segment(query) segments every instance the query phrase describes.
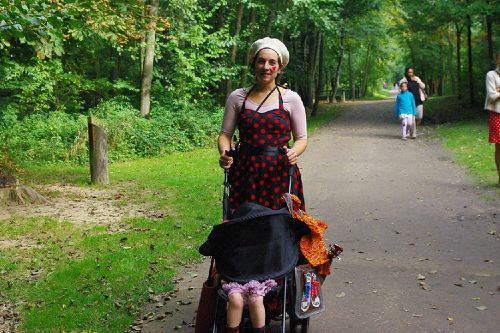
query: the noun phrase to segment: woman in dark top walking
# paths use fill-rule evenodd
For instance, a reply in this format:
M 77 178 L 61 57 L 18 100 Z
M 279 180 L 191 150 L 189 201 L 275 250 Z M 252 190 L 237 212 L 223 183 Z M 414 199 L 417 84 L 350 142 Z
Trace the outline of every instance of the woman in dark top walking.
M 415 139 L 417 135 L 417 125 L 421 125 L 420 124 L 423 117 L 423 103 L 426 98 L 423 89 L 425 89 L 425 85 L 418 76 L 414 76 L 414 71 L 412 67 L 407 67 L 405 70 L 405 76 L 399 81 L 399 85 L 405 81 L 408 85 L 408 90 L 412 93 L 414 97 L 417 110 L 417 114 L 414 121 L 410 132 L 411 138 Z

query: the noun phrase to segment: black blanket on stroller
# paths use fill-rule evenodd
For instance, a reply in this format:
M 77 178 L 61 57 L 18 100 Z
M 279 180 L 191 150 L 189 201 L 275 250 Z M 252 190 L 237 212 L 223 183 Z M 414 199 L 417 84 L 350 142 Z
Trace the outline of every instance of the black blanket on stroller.
M 199 251 L 202 255 L 214 257 L 217 269 L 223 278 L 227 280 L 242 283 L 252 280 L 262 281 L 268 279 L 281 277 L 292 271 L 298 262 L 299 254 L 298 239 L 291 224 L 298 223 L 292 219 L 290 212 L 286 207 L 278 210 L 274 210 L 255 203 L 244 203 L 232 215 L 231 220 L 221 224 L 214 226 L 206 242 L 200 247 Z

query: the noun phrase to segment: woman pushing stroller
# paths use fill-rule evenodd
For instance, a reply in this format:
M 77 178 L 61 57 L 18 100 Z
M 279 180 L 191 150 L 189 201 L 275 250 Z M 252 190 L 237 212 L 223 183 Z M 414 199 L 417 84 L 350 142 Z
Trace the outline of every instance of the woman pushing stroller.
M 296 164 L 299 157 L 307 147 L 307 131 L 305 110 L 299 94 L 278 85 L 278 78 L 289 61 L 289 53 L 286 47 L 280 40 L 266 37 L 253 43 L 249 51 L 252 61 L 250 65 L 254 75 L 255 81 L 253 87 L 237 89 L 230 94 L 226 102 L 222 127 L 218 140 L 218 147 L 220 155 L 219 164 L 225 170 L 231 169 L 229 203 L 229 208 L 232 212 L 245 202 L 253 202 L 275 210 L 281 208 L 280 200 L 283 193 L 289 192 L 289 168 L 293 167 L 291 193 L 296 195 L 301 201 L 301 209 L 304 209 L 303 189 L 300 172 Z M 263 299 L 267 292 L 277 284 L 273 279 L 264 281 L 249 281 L 245 284 L 227 281 L 222 286 L 229 298 L 227 313 L 227 332 L 238 332 L 244 306 L 247 305 L 254 332 L 265 332 L 265 311 Z M 232 149 L 232 137 L 237 127 L 239 132 L 240 140 L 237 146 L 237 157 L 229 153 Z M 292 134 L 295 143 L 288 146 Z

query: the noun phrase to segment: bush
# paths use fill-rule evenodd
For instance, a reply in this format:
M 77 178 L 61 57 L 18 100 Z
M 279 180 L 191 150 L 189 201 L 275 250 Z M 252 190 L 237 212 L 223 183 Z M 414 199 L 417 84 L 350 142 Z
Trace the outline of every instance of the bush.
M 476 107 L 470 107 L 464 99 L 460 100 L 455 96 L 444 96 L 442 97 L 431 97 L 428 101 L 424 102 L 424 116 L 423 121 L 427 123 L 439 124 L 454 121 L 469 119 L 475 118 L 484 113 L 484 111 L 480 110 Z
M 223 114 L 222 107 L 215 108 L 209 105 L 196 104 L 180 101 L 168 106 L 154 106 L 150 117 L 144 118 L 125 97 L 117 97 L 101 103 L 95 108 L 89 110 L 89 114 L 96 117 L 98 123 L 106 129 L 108 136 L 109 159 L 111 162 L 147 156 L 155 156 L 177 151 L 185 151 L 212 143 L 219 129 Z M 16 163 L 23 164 L 32 164 L 52 162 L 62 162 L 84 164 L 88 162 L 87 131 L 86 115 L 70 114 L 58 111 L 39 113 L 20 118 L 17 112 L 12 106 L 8 106 L 0 117 L 0 139 Z
M 86 153 L 86 147 L 84 143 L 86 139 L 86 118 L 82 115 L 75 115 L 57 111 L 46 113 L 40 113 L 31 115 L 19 120 L 16 113 L 12 108 L 8 108 L 0 119 L 0 137 L 11 156 L 18 164 L 42 162 L 55 162 L 72 160 L 76 162 L 82 162 L 84 159 L 82 150 Z M 83 149 L 74 149 L 81 145 Z

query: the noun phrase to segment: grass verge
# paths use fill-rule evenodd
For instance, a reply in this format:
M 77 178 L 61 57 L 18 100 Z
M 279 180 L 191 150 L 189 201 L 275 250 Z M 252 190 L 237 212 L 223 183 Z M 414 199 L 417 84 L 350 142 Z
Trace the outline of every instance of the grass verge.
M 213 224 L 219 223 L 221 214 L 222 171 L 217 164 L 217 153 L 213 147 L 184 153 L 176 153 L 160 158 L 141 159 L 110 165 L 110 177 L 113 182 L 113 189 L 119 188 L 123 195 L 123 204 L 143 204 L 154 209 L 168 208 L 168 215 L 160 219 L 142 218 L 124 218 L 118 225 L 85 227 L 66 221 L 60 221 L 49 218 L 25 218 L 17 217 L 7 220 L 0 220 L 0 240 L 9 240 L 12 246 L 0 246 L 0 298 L 6 298 L 16 305 L 21 317 L 21 332 L 59 332 L 63 331 L 122 332 L 136 319 L 148 297 L 148 290 L 158 293 L 172 290 L 172 277 L 186 264 L 200 259 L 197 248 L 204 240 Z M 28 168 L 25 178 L 34 183 L 70 183 L 88 187 L 88 167 L 57 165 L 46 165 Z M 337 115 L 339 110 L 336 106 L 322 105 L 317 116 L 307 122 L 310 134 Z
M 494 145 L 488 142 L 488 132 L 487 119 L 484 117 L 481 118 L 461 121 L 438 126 L 437 131 L 445 147 L 452 151 L 456 161 L 461 165 L 465 166 L 481 185 L 488 186 L 492 186 L 496 185 L 498 181 L 496 167 L 494 161 Z

